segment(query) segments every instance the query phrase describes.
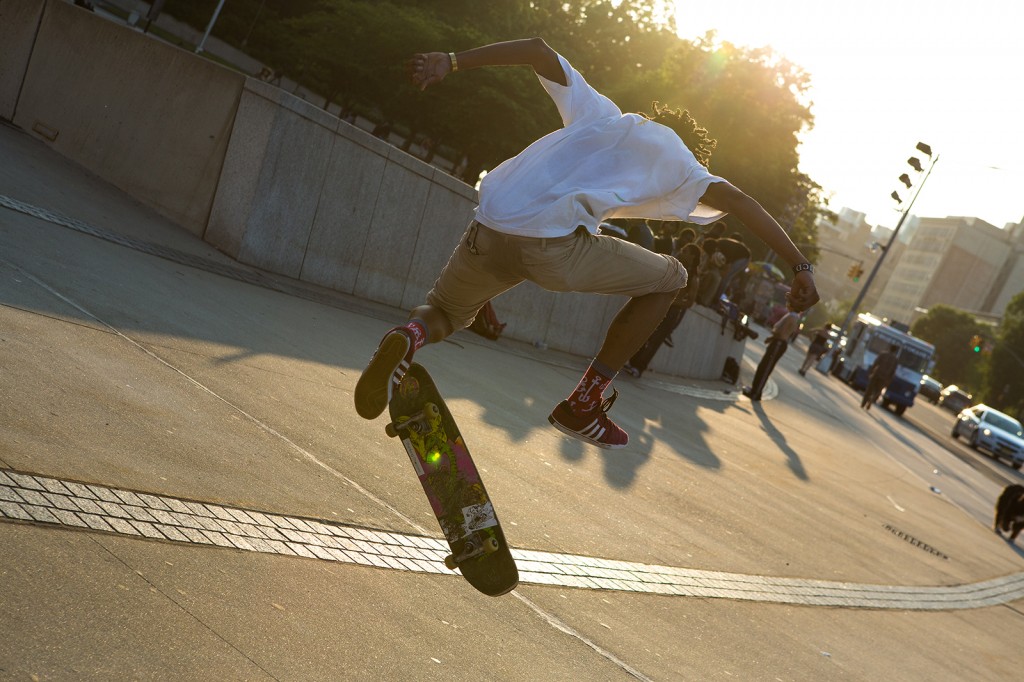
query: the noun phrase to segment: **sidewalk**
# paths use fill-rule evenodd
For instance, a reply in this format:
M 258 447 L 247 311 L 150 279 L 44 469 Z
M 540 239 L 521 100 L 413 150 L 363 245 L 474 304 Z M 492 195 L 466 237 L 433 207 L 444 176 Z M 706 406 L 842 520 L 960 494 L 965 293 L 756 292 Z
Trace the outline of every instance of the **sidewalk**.
M 601 452 L 551 430 L 544 417 L 575 381 L 587 361 L 465 333 L 421 352 L 464 430 L 520 564 L 524 581 L 511 597 L 485 598 L 438 564 L 439 531 L 401 448 L 351 409 L 354 381 L 383 331 L 405 314 L 260 273 L 239 265 L 58 156 L 19 130 L 0 128 L 0 286 L 0 608 L 6 628 L 0 644 L 0 677 L 7 679 L 717 679 L 850 680 L 1013 679 L 1020 671 L 1024 556 L 983 525 L 983 510 L 938 496 L 894 458 L 935 452 L 933 441 L 894 419 L 858 410 L 856 398 L 824 377 L 795 375 L 802 353 L 789 352 L 774 373 L 778 397 L 755 406 L 719 383 L 622 378 L 614 415 L 632 435 L 629 449 Z M 999 490 L 950 456 L 949 473 L 984 498 Z M 752 344 L 742 377 L 748 382 L 759 347 Z

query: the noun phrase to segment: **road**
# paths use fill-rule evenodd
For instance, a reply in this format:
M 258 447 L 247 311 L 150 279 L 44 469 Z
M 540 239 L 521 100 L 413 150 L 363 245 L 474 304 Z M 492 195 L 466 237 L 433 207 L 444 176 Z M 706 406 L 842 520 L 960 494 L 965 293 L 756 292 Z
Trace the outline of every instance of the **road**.
M 990 457 L 984 452 L 972 450 L 963 439 L 953 439 L 950 434 L 956 416 L 948 410 L 925 401 L 918 401 L 906 415 L 907 421 L 932 437 L 949 449 L 952 453 L 1000 485 L 1004 486 L 1013 483 L 1024 483 L 1024 474 L 1012 468 L 1006 460 L 998 460 Z
M 901 418 L 877 405 L 866 414 L 891 437 L 906 447 L 892 448 L 891 439 L 883 439 L 866 430 L 863 435 L 869 446 L 891 458 L 923 481 L 934 494 L 940 495 L 983 525 L 990 526 L 992 521 L 994 493 L 1010 483 L 1024 483 L 1024 474 L 1015 470 L 1004 461 L 991 458 L 982 452 L 973 450 L 962 440 L 953 439 L 949 434 L 956 416 L 947 409 L 919 399 Z M 817 373 L 818 377 L 831 383 L 838 395 L 855 393 L 853 389 L 836 379 Z M 827 404 L 818 403 L 817 409 L 828 411 Z M 897 500 L 890 500 L 897 509 L 902 508 Z

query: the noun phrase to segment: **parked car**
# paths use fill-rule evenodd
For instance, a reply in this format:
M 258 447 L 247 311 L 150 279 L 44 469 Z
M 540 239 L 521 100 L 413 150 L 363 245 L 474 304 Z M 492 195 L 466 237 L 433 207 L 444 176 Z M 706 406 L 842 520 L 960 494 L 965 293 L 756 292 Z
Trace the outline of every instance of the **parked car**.
M 933 404 L 937 404 L 939 400 L 942 389 L 942 384 L 928 375 L 924 375 L 921 380 L 918 392 L 918 395 L 928 400 Z
M 1024 464 L 1024 429 L 1019 421 L 982 403 L 960 412 L 952 430 L 953 439 L 963 436 L 967 437 L 971 448 L 988 451 L 994 458 L 1007 458 L 1013 467 L 1019 470 Z
M 973 395 L 955 385 L 948 385 L 941 391 L 938 403 L 941 406 L 957 414 L 972 404 L 973 400 Z

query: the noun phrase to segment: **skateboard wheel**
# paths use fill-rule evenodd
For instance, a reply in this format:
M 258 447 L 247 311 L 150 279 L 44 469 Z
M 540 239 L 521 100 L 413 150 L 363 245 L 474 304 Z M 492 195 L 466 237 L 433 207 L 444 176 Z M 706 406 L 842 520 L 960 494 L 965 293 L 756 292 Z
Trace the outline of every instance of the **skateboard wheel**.
M 433 403 L 427 403 L 424 407 L 424 411 L 427 416 L 431 418 L 435 418 L 440 415 L 440 411 L 437 405 Z
M 397 429 L 393 423 L 388 423 L 385 427 L 385 432 L 388 437 L 393 438 L 398 435 Z
M 457 567 L 457 563 L 453 555 L 450 554 L 445 557 L 444 562 L 446 567 L 450 570 L 454 571 Z
M 498 550 L 500 546 L 496 538 L 491 537 L 486 540 L 484 544 L 483 548 L 486 553 L 492 553 Z

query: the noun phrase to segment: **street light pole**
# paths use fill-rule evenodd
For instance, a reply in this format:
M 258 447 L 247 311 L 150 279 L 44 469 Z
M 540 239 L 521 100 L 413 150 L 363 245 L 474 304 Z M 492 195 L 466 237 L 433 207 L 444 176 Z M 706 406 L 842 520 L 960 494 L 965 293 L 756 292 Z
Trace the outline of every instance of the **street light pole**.
M 844 321 L 839 334 L 840 339 L 845 335 L 865 296 L 880 268 L 891 247 L 894 243 L 903 224 L 908 216 L 913 205 L 919 195 L 939 158 L 938 153 L 933 157 L 926 151 L 930 158 L 929 166 L 926 172 L 902 214 L 891 236 L 867 278 Z M 925 145 L 919 143 L 918 148 L 930 149 Z
M 202 53 L 206 42 L 211 32 L 213 27 L 216 22 L 223 7 L 225 0 L 219 0 L 218 4 L 205 30 L 205 32 L 200 42 L 196 48 L 194 53 L 198 54 Z

